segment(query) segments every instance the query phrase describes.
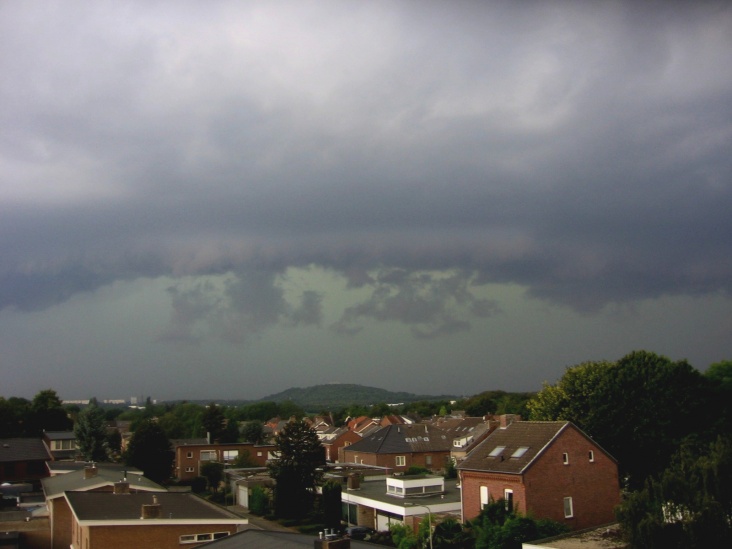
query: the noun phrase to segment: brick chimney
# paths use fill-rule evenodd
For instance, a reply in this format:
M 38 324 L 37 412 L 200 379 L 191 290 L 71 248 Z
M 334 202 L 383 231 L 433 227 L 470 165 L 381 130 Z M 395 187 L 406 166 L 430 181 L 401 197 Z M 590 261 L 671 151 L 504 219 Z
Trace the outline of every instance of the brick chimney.
M 143 504 L 141 508 L 141 519 L 154 519 L 161 518 L 162 515 L 161 506 L 158 502 L 157 496 L 153 495 L 153 504 Z
M 114 482 L 113 493 L 118 495 L 121 494 L 130 494 L 129 486 L 129 482 L 123 481 Z
M 97 476 L 98 472 L 98 470 L 95 464 L 87 465 L 84 469 L 84 479 L 89 479 Z

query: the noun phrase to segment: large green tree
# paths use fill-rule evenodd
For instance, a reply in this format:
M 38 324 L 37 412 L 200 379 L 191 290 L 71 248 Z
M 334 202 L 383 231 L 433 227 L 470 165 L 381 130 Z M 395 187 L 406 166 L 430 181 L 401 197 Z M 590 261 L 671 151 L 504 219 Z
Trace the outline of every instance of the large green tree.
M 219 406 L 212 402 L 207 407 L 203 414 L 202 421 L 204 427 L 209 437 L 211 442 L 217 441 L 221 442 L 221 437 L 225 430 L 226 420 L 225 416 L 222 410 Z
M 570 420 L 590 435 L 619 461 L 621 472 L 627 475 L 630 488 L 640 488 L 649 476 L 660 472 L 668 465 L 670 458 L 686 436 L 698 433 L 710 424 L 709 395 L 708 384 L 701 374 L 684 360 L 674 362 L 667 358 L 647 351 L 634 351 L 614 363 L 604 362 L 588 362 L 569 368 L 557 384 L 545 386 L 529 404 L 532 420 Z
M 618 517 L 632 549 L 668 549 L 723 548 L 732 547 L 732 439 L 728 436 L 719 438 L 707 447 L 698 445 L 689 440 L 684 444 L 669 467 L 659 477 L 649 479 L 643 489 L 628 496 L 618 508 Z
M 276 458 L 269 465 L 270 475 L 276 482 L 274 492 L 275 513 L 280 517 L 291 518 L 299 518 L 305 515 L 312 507 L 316 486 L 322 478 L 322 471 L 321 467 L 324 463 L 324 452 L 316 433 L 304 420 L 297 420 L 287 424 L 275 438 Z
M 31 410 L 29 434 L 38 434 L 44 431 L 68 431 L 73 428 L 73 424 L 64 408 L 61 400 L 54 389 L 45 389 L 36 394 L 33 399 L 31 405 Z
M 74 429 L 75 434 L 80 453 L 86 461 L 107 461 L 108 457 L 108 439 L 104 413 L 95 401 L 93 401 L 79 413 Z
M 170 442 L 162 429 L 153 420 L 144 420 L 137 428 L 130 440 L 125 455 L 125 462 L 129 465 L 140 468 L 146 477 L 156 482 L 162 482 L 169 479 L 172 472 L 173 454 Z

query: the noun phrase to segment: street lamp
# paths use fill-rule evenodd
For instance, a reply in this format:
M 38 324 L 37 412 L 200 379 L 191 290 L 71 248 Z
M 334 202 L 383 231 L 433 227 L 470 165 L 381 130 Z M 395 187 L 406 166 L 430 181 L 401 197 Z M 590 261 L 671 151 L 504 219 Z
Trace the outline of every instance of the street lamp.
M 405 507 L 411 507 L 415 506 L 427 508 L 428 512 L 428 521 L 429 539 L 430 549 L 433 549 L 432 532 L 431 515 L 432 513 L 430 508 L 426 505 L 422 504 L 418 504 L 410 502 L 405 502 Z

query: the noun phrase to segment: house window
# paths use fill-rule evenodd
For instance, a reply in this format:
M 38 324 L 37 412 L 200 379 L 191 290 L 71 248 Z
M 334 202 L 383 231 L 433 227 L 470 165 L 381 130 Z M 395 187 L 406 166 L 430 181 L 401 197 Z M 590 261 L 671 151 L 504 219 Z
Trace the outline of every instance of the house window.
M 215 461 L 217 456 L 217 454 L 215 450 L 205 450 L 200 452 L 200 457 L 201 461 Z
M 431 466 L 432 464 L 432 456 L 430 455 L 426 455 L 425 458 L 425 462 L 426 466 Z
M 565 518 L 572 518 L 573 516 L 573 504 L 572 497 L 564 497 L 564 514 Z
M 509 511 L 513 510 L 513 490 L 509 489 L 505 489 L 504 492 L 505 507 L 507 511 Z
M 529 447 L 523 446 L 517 449 L 511 456 L 513 458 L 519 458 L 521 457 L 528 451 Z
M 193 473 L 194 471 L 194 467 L 186 467 L 185 470 L 186 473 Z
M 239 450 L 224 450 L 223 453 L 223 458 L 225 462 L 236 460 L 239 454 Z
M 219 539 L 229 536 L 229 532 L 216 532 L 212 533 L 203 533 L 197 534 L 183 535 L 179 536 L 179 544 L 190 544 L 197 543 Z
M 567 452 L 563 453 L 563 464 L 565 465 L 569 464 L 569 456 Z
M 593 450 L 590 450 L 588 455 L 589 459 L 589 462 L 594 462 L 594 454 Z
M 406 457 L 404 456 L 396 456 L 395 461 L 397 467 L 402 467 L 406 465 Z
M 262 457 L 263 453 L 260 451 L 257 452 L 257 457 Z
M 193 452 L 187 452 L 186 458 L 187 457 L 188 459 L 192 459 L 193 457 Z
M 481 509 L 485 507 L 485 506 L 489 504 L 489 491 L 487 486 L 480 486 L 480 503 Z

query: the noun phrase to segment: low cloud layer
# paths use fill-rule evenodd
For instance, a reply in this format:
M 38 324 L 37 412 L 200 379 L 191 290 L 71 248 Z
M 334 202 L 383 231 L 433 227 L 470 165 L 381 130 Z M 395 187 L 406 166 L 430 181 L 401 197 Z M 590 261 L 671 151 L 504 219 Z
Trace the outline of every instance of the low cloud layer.
M 191 343 L 213 335 L 239 343 L 275 324 L 324 327 L 324 290 L 303 287 L 297 300 L 287 299 L 277 281 L 289 268 L 317 267 L 346 277 L 349 288 L 370 291 L 368 299 L 344 305 L 332 331 L 357 334 L 364 321 L 396 322 L 410 327 L 414 337 L 432 339 L 469 330 L 473 319 L 494 315 L 498 307 L 473 291 L 487 284 L 518 284 L 534 297 L 592 314 L 608 305 L 671 296 L 729 295 L 732 276 L 732 116 L 732 73 L 727 69 L 732 43 L 732 10 L 725 2 L 669 3 L 619 2 L 596 4 L 553 2 L 416 3 L 408 2 L 215 2 L 79 4 L 28 1 L 0 7 L 0 118 L 4 129 L 0 138 L 0 311 L 41 311 L 119 281 L 164 277 L 200 281 L 170 286 L 171 318 L 160 340 Z M 205 277 L 228 277 L 224 288 L 210 288 Z

